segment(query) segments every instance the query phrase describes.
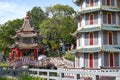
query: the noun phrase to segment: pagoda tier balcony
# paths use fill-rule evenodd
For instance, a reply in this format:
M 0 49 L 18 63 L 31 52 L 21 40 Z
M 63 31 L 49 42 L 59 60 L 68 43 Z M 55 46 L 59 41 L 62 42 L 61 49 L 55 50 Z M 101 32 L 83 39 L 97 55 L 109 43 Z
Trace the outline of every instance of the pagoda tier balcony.
M 94 25 L 82 27 L 78 30 L 73 33 L 72 35 L 75 36 L 79 33 L 91 32 L 104 30 L 107 31 L 120 31 L 120 29 L 119 25 L 115 25 L 109 24 L 110 25 L 106 24 L 102 24 L 104 25 Z
M 74 49 L 70 51 L 72 54 L 79 53 L 89 53 L 102 52 L 100 51 L 107 52 L 120 52 L 120 45 L 106 45 L 98 46 L 100 45 L 96 46 L 85 46 L 78 49 Z
M 74 4 L 77 4 L 75 5 L 80 6 L 83 2 L 85 0 L 72 0 Z
M 80 13 L 81 14 L 93 12 L 102 10 L 107 11 L 120 12 L 120 8 L 119 8 L 116 6 L 108 6 L 104 5 L 100 6 L 98 5 L 93 6 L 84 8 L 79 11 Z

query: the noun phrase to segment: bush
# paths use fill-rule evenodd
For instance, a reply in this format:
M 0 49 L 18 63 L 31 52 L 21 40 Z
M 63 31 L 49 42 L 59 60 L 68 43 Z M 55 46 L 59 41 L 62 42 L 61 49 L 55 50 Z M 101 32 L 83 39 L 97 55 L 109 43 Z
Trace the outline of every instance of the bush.
M 66 57 L 64 58 L 72 61 L 76 60 L 75 59 L 75 56 L 74 55 L 70 53 L 66 53 L 64 57 Z

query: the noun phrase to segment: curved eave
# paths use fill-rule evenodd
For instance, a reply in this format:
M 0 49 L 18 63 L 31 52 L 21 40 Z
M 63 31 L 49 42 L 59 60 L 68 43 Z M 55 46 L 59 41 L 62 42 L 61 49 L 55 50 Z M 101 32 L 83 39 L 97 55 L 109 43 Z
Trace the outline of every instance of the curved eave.
M 74 4 L 77 4 L 75 5 L 80 6 L 83 2 L 85 0 L 72 0 Z
M 118 7 L 110 6 L 103 6 L 102 5 L 101 10 L 110 11 L 116 12 L 120 12 L 120 9 Z
M 87 53 L 96 52 L 100 52 L 101 50 L 101 48 L 99 47 L 94 47 L 90 48 L 86 48 L 76 49 L 69 51 L 73 54 L 78 53 Z
M 24 37 L 35 37 L 39 35 L 36 33 L 30 33 L 28 34 L 20 33 L 19 36 Z
M 16 34 L 15 36 L 9 36 L 13 39 L 15 39 L 19 37 L 20 36 Z
M 94 47 L 84 48 L 76 49 L 69 51 L 73 54 L 78 53 L 93 53 L 102 51 L 105 52 L 120 52 L 120 45 L 104 45 L 101 47 Z
M 108 52 L 120 52 L 120 45 L 104 45 L 102 48 L 103 51 Z
M 93 12 L 101 10 L 98 6 L 97 8 L 93 8 L 81 10 L 80 12 L 81 14 Z

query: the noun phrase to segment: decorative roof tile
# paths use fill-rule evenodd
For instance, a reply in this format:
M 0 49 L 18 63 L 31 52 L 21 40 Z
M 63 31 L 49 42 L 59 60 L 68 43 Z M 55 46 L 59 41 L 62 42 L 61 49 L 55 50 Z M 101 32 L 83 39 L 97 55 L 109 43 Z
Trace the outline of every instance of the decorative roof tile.
M 83 53 L 90 53 L 94 52 L 92 53 L 97 52 L 103 51 L 106 52 L 120 52 L 120 45 L 104 45 L 101 47 L 96 47 L 84 48 L 83 46 L 83 48 L 71 50 L 70 52 L 74 54 L 78 52 Z
M 115 25 L 111 26 L 113 25 L 107 25 L 109 26 L 105 25 L 99 26 L 101 25 L 92 27 L 84 28 L 79 29 L 81 30 L 76 31 L 72 34 L 73 36 L 77 34 L 78 33 L 79 33 L 83 32 L 81 33 L 86 32 L 93 32 L 102 30 L 111 31 L 119 31 L 120 29 L 120 27 L 118 26 L 113 26 Z

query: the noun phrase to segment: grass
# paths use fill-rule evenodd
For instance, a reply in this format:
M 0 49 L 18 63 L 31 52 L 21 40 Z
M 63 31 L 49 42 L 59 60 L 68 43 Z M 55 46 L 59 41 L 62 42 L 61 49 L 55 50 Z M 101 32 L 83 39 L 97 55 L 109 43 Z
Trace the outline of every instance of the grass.
M 0 80 L 45 80 L 47 79 L 43 79 L 38 77 L 26 76 L 21 76 L 23 77 L 14 78 L 16 77 L 12 77 L 8 78 L 10 77 L 6 78 L 7 77 L 0 78 Z
M 4 63 L 0 61 L 0 66 L 9 66 L 9 64 Z

